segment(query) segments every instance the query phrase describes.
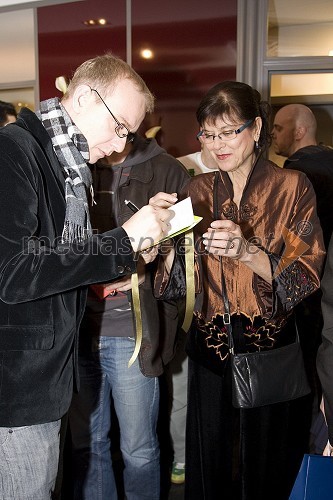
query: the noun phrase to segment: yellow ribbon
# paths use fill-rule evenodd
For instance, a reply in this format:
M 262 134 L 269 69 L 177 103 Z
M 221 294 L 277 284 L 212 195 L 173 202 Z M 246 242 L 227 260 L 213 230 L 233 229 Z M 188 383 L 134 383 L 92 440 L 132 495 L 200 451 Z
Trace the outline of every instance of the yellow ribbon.
M 136 338 L 134 351 L 128 363 L 128 368 L 130 368 L 138 356 L 141 347 L 142 339 L 142 320 L 140 303 L 139 288 L 138 276 L 137 271 L 131 275 L 132 294 L 132 298 L 135 321 Z
M 186 302 L 185 313 L 182 328 L 186 334 L 191 324 L 195 302 L 194 262 L 194 236 L 193 229 L 185 233 L 184 243 L 185 259 L 185 272 L 187 292 L 186 293 Z M 138 276 L 137 273 L 133 273 L 131 277 L 132 295 L 133 309 L 135 320 L 136 338 L 134 351 L 128 363 L 128 367 L 131 367 L 138 356 L 141 347 L 143 335 L 142 326 L 142 319 L 140 302 Z
M 195 303 L 195 291 L 194 268 L 194 235 L 193 230 L 185 233 L 184 243 L 185 253 L 185 265 L 186 285 L 187 289 L 186 294 L 186 302 L 185 313 L 183 322 L 182 329 L 186 334 L 189 329 L 191 325 L 193 316 L 193 312 Z

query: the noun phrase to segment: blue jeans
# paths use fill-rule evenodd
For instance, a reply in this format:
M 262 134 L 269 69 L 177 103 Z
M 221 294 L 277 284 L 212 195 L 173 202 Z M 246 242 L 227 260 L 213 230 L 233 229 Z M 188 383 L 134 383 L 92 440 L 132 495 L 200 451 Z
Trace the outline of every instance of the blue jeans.
M 54 489 L 58 468 L 60 437 L 60 420 L 53 422 L 29 426 L 8 428 L 0 427 L 0 500 L 46 500 L 51 498 L 51 494 Z
M 97 337 L 88 340 L 86 348 L 81 350 L 79 362 L 80 372 L 80 392 L 74 396 L 69 416 L 73 447 L 75 499 L 117 500 L 117 490 L 112 465 L 110 434 L 111 422 L 111 393 L 120 428 L 120 446 L 124 463 L 124 489 L 127 500 L 158 500 L 160 496 L 160 484 L 159 445 L 156 430 L 159 406 L 159 390 L 158 379 L 145 377 L 140 371 L 138 360 L 128 369 L 128 362 L 134 350 L 134 340 L 122 337 Z

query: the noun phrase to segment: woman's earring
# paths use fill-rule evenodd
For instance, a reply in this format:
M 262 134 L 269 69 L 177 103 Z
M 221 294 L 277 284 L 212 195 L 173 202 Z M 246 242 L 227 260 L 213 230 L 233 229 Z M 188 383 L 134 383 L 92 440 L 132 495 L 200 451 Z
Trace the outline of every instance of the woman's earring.
M 259 147 L 258 141 L 255 141 L 255 146 L 257 150 Z

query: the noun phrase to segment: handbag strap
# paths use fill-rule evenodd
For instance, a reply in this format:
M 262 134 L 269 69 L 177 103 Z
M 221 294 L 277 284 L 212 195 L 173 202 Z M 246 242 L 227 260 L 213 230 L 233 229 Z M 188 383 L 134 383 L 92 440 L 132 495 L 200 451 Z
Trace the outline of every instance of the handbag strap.
M 234 341 L 232 332 L 232 328 L 229 303 L 227 293 L 225 279 L 223 271 L 222 260 L 222 256 L 219 257 L 221 272 L 221 291 L 224 308 L 223 321 L 228 333 L 228 345 L 230 353 L 234 354 Z M 220 175 L 219 171 L 216 171 L 214 180 L 213 195 L 213 208 L 214 220 L 218 220 L 220 217 L 219 213 L 218 194 L 218 184 Z
M 228 333 L 228 342 L 229 352 L 234 355 L 234 342 L 232 330 L 231 318 L 230 311 L 229 302 L 226 289 L 226 285 L 223 271 L 222 266 L 222 259 L 220 256 L 221 270 L 221 286 L 222 298 L 224 305 L 224 309 L 225 311 L 223 315 L 223 321 Z

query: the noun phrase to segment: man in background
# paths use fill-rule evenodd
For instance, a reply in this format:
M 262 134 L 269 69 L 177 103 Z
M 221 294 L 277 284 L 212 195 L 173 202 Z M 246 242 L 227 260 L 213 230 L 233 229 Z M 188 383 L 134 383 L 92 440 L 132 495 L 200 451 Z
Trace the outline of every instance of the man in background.
M 276 113 L 272 132 L 273 146 L 276 154 L 286 157 L 284 168 L 298 170 L 305 173 L 313 185 L 317 202 L 317 211 L 323 232 L 325 247 L 328 248 L 333 229 L 333 149 L 322 145 L 318 145 L 316 137 L 317 129 L 316 119 L 311 109 L 302 104 L 291 104 L 283 107 Z M 312 413 L 315 418 L 318 412 L 321 395 L 321 387 L 316 368 L 316 357 L 318 348 L 321 342 L 321 334 L 323 326 L 323 321 L 321 309 L 321 303 L 322 291 L 318 290 L 298 305 L 295 309 L 297 323 L 307 371 L 312 390 L 313 400 Z M 317 421 L 314 428 L 319 427 Z M 311 451 L 318 452 L 316 448 Z
M 17 113 L 15 107 L 12 103 L 5 102 L 0 100 L 0 127 L 2 127 L 8 124 L 8 123 L 12 123 L 16 121 L 17 117 Z
M 163 373 L 164 367 L 173 357 L 178 327 L 178 308 L 176 303 L 157 301 L 153 295 L 151 274 L 155 267 L 155 262 L 145 264 L 140 258 L 137 268 L 140 284 L 140 300 L 142 315 L 143 338 L 138 357 L 129 368 L 128 362 L 133 352 L 137 333 L 134 324 L 130 277 L 109 284 L 90 287 L 85 313 L 80 332 L 79 366 L 81 383 L 79 393 L 74 395 L 69 415 L 73 447 L 74 469 L 74 499 L 114 500 L 118 498 L 111 450 L 117 416 L 120 433 L 120 447 L 124 464 L 123 479 L 124 492 L 127 499 L 160 500 L 160 450 L 157 432 L 160 394 L 158 377 Z M 96 204 L 90 208 L 92 226 L 96 232 L 101 233 L 124 223 L 132 214 L 126 200 L 138 207 L 145 205 L 157 192 L 179 193 L 190 177 L 185 168 L 174 158 L 158 145 L 154 138 L 143 138 L 136 134 L 134 140 L 126 146 L 122 153 L 115 153 L 92 166 L 92 172 Z M 111 412 L 112 401 L 116 415 Z
M 201 173 L 205 173 L 209 172 L 213 170 L 217 170 L 218 168 L 216 163 L 209 153 L 205 145 L 201 142 L 199 137 L 199 139 L 201 146 L 201 150 L 178 158 L 178 159 L 187 169 L 193 176 Z
M 333 149 L 329 147 L 318 144 L 316 139 L 317 125 L 316 119 L 312 111 L 307 106 L 300 104 L 291 104 L 283 107 L 276 113 L 272 132 L 273 146 L 276 154 L 286 157 L 283 167 L 301 171 L 305 173 L 313 185 L 316 194 L 317 202 L 317 210 L 323 232 L 326 250 L 333 230 L 333 195 Z

